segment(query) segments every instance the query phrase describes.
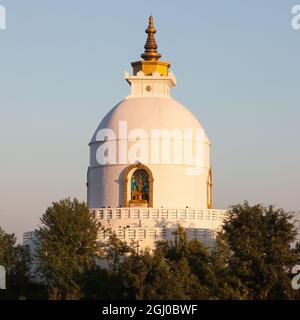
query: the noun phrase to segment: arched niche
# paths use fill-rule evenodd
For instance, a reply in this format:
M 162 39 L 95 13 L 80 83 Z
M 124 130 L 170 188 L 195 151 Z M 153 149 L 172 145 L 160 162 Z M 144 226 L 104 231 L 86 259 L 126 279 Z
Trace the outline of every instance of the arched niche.
M 123 183 L 124 197 L 123 195 L 124 203 L 124 207 L 153 207 L 153 181 L 154 183 L 153 175 L 150 169 L 146 166 L 141 163 L 137 163 L 129 166 L 125 169 L 123 179 Z

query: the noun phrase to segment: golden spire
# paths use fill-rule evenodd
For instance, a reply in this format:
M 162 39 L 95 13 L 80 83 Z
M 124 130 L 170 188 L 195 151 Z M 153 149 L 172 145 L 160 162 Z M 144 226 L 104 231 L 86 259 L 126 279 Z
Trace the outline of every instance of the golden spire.
M 145 61 L 153 60 L 157 61 L 161 56 L 157 51 L 158 47 L 154 36 L 156 32 L 156 30 L 153 23 L 153 19 L 152 14 L 149 18 L 149 23 L 148 27 L 145 31 L 148 35 L 148 37 L 145 46 L 144 45 L 145 51 L 141 56 Z
M 149 27 L 145 30 L 148 35 L 146 43 L 144 47 L 145 51 L 141 56 L 143 60 L 139 61 L 133 62 L 131 64 L 133 68 L 133 74 L 136 76 L 141 70 L 145 76 L 150 76 L 154 74 L 154 73 L 158 73 L 163 76 L 168 76 L 168 70 L 170 66 L 170 63 L 161 61 L 158 61 L 161 56 L 157 51 L 158 47 L 154 37 L 156 30 L 153 23 L 153 19 L 152 14 L 149 18 Z

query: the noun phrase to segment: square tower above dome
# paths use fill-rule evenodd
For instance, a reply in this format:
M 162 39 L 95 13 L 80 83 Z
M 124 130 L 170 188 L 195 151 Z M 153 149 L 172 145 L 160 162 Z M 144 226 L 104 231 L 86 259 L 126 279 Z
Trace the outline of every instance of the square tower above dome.
M 162 76 L 159 72 L 155 72 L 151 75 L 146 75 L 141 71 L 136 75 L 130 76 L 129 72 L 125 72 L 125 78 L 131 86 L 131 94 L 127 97 L 170 97 L 170 91 L 171 87 L 176 86 L 176 79 L 173 73 L 171 72 L 166 76 Z

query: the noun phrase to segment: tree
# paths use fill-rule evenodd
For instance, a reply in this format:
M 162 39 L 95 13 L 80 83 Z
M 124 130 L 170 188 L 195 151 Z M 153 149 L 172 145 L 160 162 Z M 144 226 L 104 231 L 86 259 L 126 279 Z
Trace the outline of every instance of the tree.
M 234 270 L 229 268 L 228 262 L 231 256 L 231 252 L 228 244 L 223 241 L 221 241 L 219 237 L 217 237 L 215 246 L 211 249 L 210 260 L 211 266 L 213 273 L 211 280 L 210 291 L 210 299 L 227 300 L 243 300 L 247 298 L 247 289 L 236 275 Z
M 82 289 L 82 297 L 85 299 L 101 300 L 106 299 L 119 299 L 124 298 L 124 288 L 120 276 L 119 269 L 125 257 L 134 252 L 134 247 L 119 239 L 113 231 L 100 226 L 101 232 L 105 233 L 106 238 L 109 238 L 104 242 L 99 242 L 99 253 L 96 266 L 87 273 L 84 278 L 84 283 Z
M 75 198 L 72 202 L 69 198 L 52 204 L 41 218 L 42 225 L 37 231 L 37 257 L 40 271 L 43 279 L 48 287 L 50 299 L 78 299 L 80 296 L 80 290 L 85 274 L 95 267 L 95 258 L 98 253 L 98 239 L 99 226 L 90 212 L 85 203 L 81 203 Z
M 223 228 L 224 232 L 219 236 L 219 241 L 229 248 L 230 253 L 227 258 L 228 269 L 230 274 L 234 274 L 243 285 L 248 299 L 288 299 L 293 297 L 295 293 L 291 287 L 291 275 L 290 270 L 296 263 L 299 258 L 299 251 L 292 248 L 292 244 L 295 242 L 297 231 L 293 218 L 293 214 L 288 213 L 281 209 L 275 209 L 273 206 L 265 207 L 259 204 L 251 207 L 247 202 L 242 203 L 234 206 L 228 212 L 228 218 L 225 222 Z
M 29 252 L 27 248 L 16 244 L 16 238 L 14 234 L 7 234 L 0 226 L 0 265 L 4 266 L 6 270 L 6 284 L 7 290 L 1 292 L 1 297 L 5 299 L 22 299 L 27 297 L 29 293 L 28 290 L 31 284 L 30 281 L 30 256 Z
M 212 298 L 210 293 L 213 277 L 213 271 L 210 258 L 210 249 L 206 247 L 197 239 L 188 239 L 185 229 L 180 225 L 174 233 L 174 241 L 158 242 L 156 251 L 162 252 L 164 256 L 171 264 L 175 273 L 180 275 L 181 282 L 187 274 L 189 278 L 194 278 L 193 282 L 186 286 L 187 290 L 186 292 L 190 299 L 208 299 Z M 187 278 L 185 282 L 189 282 Z M 184 266 L 185 272 L 182 269 Z
M 146 250 L 138 254 L 134 253 L 125 259 L 119 270 L 120 277 L 124 288 L 124 298 L 138 300 L 159 300 L 190 299 L 194 287 L 197 287 L 197 280 L 191 271 L 186 260 L 182 260 L 177 263 L 170 261 L 157 252 L 152 254 Z
M 108 235 L 108 239 L 106 242 L 100 243 L 101 252 L 100 256 L 101 260 L 106 262 L 107 263 L 109 268 L 112 272 L 116 272 L 120 266 L 121 263 L 126 255 L 127 255 L 134 252 L 134 244 L 129 245 L 124 241 L 120 240 L 115 233 L 110 229 L 106 229 L 103 227 L 101 227 L 102 231 Z
M 86 274 L 82 288 L 82 298 L 90 300 L 115 300 L 124 298 L 123 296 L 124 288 L 118 272 L 116 272 L 102 268 L 100 266 L 96 266 Z

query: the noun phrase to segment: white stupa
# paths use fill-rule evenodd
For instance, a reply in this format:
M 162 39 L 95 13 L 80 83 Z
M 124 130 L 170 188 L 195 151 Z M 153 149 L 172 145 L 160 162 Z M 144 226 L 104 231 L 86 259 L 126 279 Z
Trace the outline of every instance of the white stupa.
M 173 239 L 175 230 L 180 225 L 186 228 L 188 236 L 198 238 L 208 245 L 213 243 L 216 232 L 220 227 L 225 216 L 225 210 L 212 209 L 212 171 L 210 163 L 210 143 L 201 125 L 194 115 L 183 105 L 171 97 L 171 88 L 176 85 L 176 78 L 170 70 L 170 63 L 159 61 L 160 57 L 154 35 L 156 31 L 153 24 L 153 18 L 150 17 L 147 31 L 148 36 L 141 62 L 133 62 L 133 76 L 125 72 L 125 78 L 131 87 L 131 93 L 108 113 L 101 122 L 90 142 L 90 164 L 88 169 L 87 186 L 88 205 L 102 225 L 115 231 L 120 239 L 136 243 L 139 248 L 152 248 L 156 240 Z M 107 234 L 101 233 L 100 239 L 105 241 Z

